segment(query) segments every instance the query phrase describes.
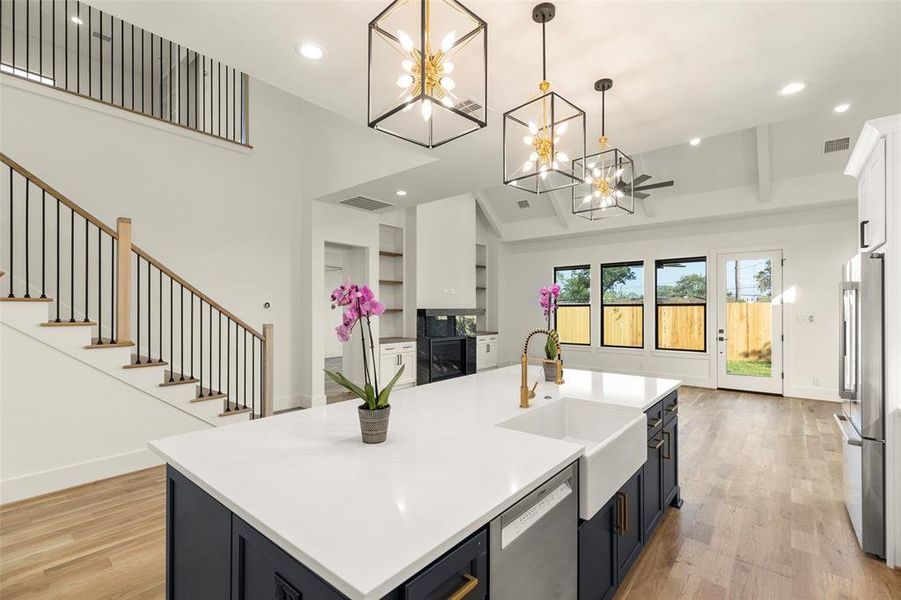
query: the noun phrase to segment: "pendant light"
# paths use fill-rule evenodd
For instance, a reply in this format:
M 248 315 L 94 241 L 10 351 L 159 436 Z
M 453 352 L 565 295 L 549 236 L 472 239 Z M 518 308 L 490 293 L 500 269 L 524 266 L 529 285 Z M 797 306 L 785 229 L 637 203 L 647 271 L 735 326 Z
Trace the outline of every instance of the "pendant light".
M 597 153 L 586 156 L 583 161 L 573 161 L 574 170 L 584 172 L 584 178 L 580 184 L 572 188 L 572 214 L 591 220 L 595 220 L 619 214 L 634 214 L 633 184 L 634 168 L 632 159 L 615 147 L 611 149 L 605 130 L 605 94 L 613 87 L 613 81 L 608 78 L 597 80 L 594 86 L 595 90 L 601 92 L 601 135 L 598 141 L 600 149 Z
M 555 6 L 550 3 L 541 3 L 534 7 L 532 13 L 533 20 L 541 25 L 542 35 L 542 79 L 538 86 L 538 92 L 526 102 L 504 114 L 504 183 L 525 190 L 538 194 L 579 184 L 584 179 L 584 171 L 577 170 L 575 160 L 584 169 L 582 158 L 585 154 L 585 112 L 550 89 L 551 85 L 547 80 L 546 57 L 546 24 L 555 17 Z
M 428 148 L 433 148 L 486 126 L 487 84 L 487 23 L 455 0 L 395 0 L 369 23 L 368 78 L 368 123 L 370 127 Z

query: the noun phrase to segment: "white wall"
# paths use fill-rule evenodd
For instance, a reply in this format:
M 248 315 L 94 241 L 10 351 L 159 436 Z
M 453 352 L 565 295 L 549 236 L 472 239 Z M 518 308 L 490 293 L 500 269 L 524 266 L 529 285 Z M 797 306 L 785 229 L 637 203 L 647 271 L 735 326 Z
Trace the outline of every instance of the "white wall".
M 476 226 L 475 199 L 470 193 L 424 204 L 417 206 L 417 243 L 416 264 L 417 276 L 416 283 L 418 308 L 472 308 L 476 307 L 475 288 L 475 260 Z
M 207 423 L 30 337 L 5 324 L 0 324 L 0 504 L 159 464 L 160 460 L 147 449 L 146 441 L 157 438 L 211 427 Z
M 840 282 L 840 265 L 855 252 L 855 211 L 849 202 L 843 206 L 739 219 L 704 222 L 524 243 L 502 244 L 500 255 L 500 295 L 499 318 L 501 362 L 516 362 L 523 334 L 543 322 L 537 303 L 537 289 L 552 280 L 554 266 L 588 263 L 592 265 L 592 348 L 565 347 L 565 363 L 577 367 L 675 377 L 691 384 L 714 387 L 716 383 L 716 353 L 701 354 L 654 350 L 653 296 L 646 296 L 645 350 L 599 349 L 599 263 L 640 260 L 646 261 L 646 278 L 653 277 L 654 259 L 707 255 L 709 298 L 714 298 L 715 254 L 732 250 L 781 249 L 786 260 L 783 275 L 784 290 L 793 289 L 784 307 L 784 331 L 785 395 L 837 401 L 837 387 L 838 303 L 835 296 Z M 708 348 L 714 348 L 715 314 L 713 299 L 708 310 Z M 796 319 L 800 315 L 814 317 L 813 323 Z

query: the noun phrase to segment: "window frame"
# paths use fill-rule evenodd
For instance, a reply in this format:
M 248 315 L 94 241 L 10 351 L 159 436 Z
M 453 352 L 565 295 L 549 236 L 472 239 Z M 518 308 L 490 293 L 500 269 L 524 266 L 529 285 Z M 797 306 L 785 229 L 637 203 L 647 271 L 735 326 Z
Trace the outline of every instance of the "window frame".
M 632 346 L 609 344 L 604 344 L 604 308 L 607 306 L 636 306 L 636 304 L 615 304 L 606 303 L 604 299 L 603 278 L 603 269 L 606 267 L 618 267 L 623 266 L 632 267 L 641 266 L 646 273 L 645 260 L 639 260 L 637 261 L 613 262 L 600 264 L 600 295 L 599 299 L 600 307 L 600 347 L 607 348 L 632 349 L 643 350 L 646 344 L 645 327 L 645 314 L 644 312 L 646 301 L 644 290 L 646 282 L 646 279 L 643 273 L 642 284 L 643 289 L 641 306 L 642 308 L 641 329 L 641 335 L 642 343 L 638 346 Z
M 708 319 L 707 309 L 709 297 L 709 262 L 707 256 L 695 256 L 695 257 L 660 259 L 656 259 L 654 263 L 654 322 L 655 350 L 665 352 L 688 352 L 698 354 L 706 354 L 708 345 Z M 660 304 L 658 293 L 658 271 L 661 265 L 672 263 L 685 263 L 687 262 L 703 262 L 705 267 L 705 284 L 708 288 L 705 292 L 705 301 L 701 303 L 679 303 L 678 306 L 703 306 L 703 349 L 662 348 L 659 345 L 659 306 L 673 306 L 674 304 Z
M 573 307 L 588 307 L 589 323 L 588 331 L 589 335 L 588 342 L 585 343 L 560 341 L 561 345 L 584 347 L 591 347 L 592 343 L 591 338 L 591 318 L 592 318 L 590 290 L 592 286 L 589 284 L 589 301 L 586 303 L 570 303 L 562 304 L 558 303 L 554 311 L 554 330 L 557 331 L 557 311 L 560 306 Z M 557 271 L 568 271 L 582 269 L 587 269 L 589 273 L 589 282 L 591 278 L 591 264 L 578 264 L 580 265 L 558 266 L 553 268 L 553 282 L 557 284 Z

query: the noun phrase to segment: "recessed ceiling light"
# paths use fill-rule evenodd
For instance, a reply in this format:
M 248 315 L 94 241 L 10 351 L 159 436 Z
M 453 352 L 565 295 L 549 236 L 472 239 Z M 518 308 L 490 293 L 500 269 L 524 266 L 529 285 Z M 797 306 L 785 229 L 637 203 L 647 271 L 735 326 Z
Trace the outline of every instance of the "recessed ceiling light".
M 797 93 L 805 89 L 807 84 L 803 82 L 793 82 L 788 84 L 783 87 L 778 91 L 778 95 L 783 96 L 792 95 Z
M 323 58 L 325 54 L 325 51 L 323 47 L 317 44 L 308 41 L 307 43 L 299 44 L 295 47 L 295 51 L 302 56 L 310 60 L 319 60 Z
M 850 103 L 843 103 L 836 105 L 834 108 L 834 112 L 839 113 L 843 113 L 847 111 L 850 107 Z
M 72 22 L 77 25 L 82 25 L 83 23 L 83 21 L 77 16 L 72 16 L 70 20 Z
M 406 191 L 401 189 L 402 190 L 397 190 L 396 193 L 397 196 L 406 196 L 407 194 L 407 192 Z
M 697 137 L 693 137 L 689 142 L 691 146 L 696 146 L 700 144 L 701 142 L 701 138 Z

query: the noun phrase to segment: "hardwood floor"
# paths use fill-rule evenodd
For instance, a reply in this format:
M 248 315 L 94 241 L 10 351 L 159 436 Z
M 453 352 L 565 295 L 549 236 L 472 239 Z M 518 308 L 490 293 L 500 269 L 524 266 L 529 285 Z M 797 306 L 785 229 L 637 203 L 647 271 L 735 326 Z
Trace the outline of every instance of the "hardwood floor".
M 685 387 L 680 394 L 680 476 L 684 505 L 681 510 L 670 510 L 616 596 L 618 600 L 695 598 L 772 599 L 901 599 L 901 574 L 862 554 L 857 545 L 841 499 L 841 460 L 839 440 L 832 419 L 836 404 Z M 0 597 L 5 600 L 58 599 L 87 600 L 164 598 L 165 477 L 163 468 L 156 468 L 0 507 Z

